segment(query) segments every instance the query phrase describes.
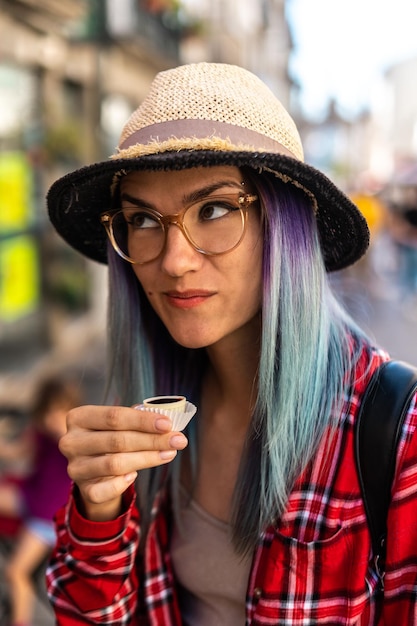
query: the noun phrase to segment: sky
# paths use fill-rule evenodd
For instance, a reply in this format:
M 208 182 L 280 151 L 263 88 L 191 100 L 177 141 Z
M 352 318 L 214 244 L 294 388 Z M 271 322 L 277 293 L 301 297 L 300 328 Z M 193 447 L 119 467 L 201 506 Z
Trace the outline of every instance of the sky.
M 336 100 L 339 112 L 347 118 L 352 118 L 367 106 L 376 84 L 391 65 L 417 56 L 417 0 L 287 0 L 287 12 L 295 48 L 291 61 L 291 75 L 298 80 L 301 86 L 301 101 L 303 112 L 312 119 L 321 117 L 325 112 L 330 97 Z M 417 75 L 412 79 L 417 90 Z

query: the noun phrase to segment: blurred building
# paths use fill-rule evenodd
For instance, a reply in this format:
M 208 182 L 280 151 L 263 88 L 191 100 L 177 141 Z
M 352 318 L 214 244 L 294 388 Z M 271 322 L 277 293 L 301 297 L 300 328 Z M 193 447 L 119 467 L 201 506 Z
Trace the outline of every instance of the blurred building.
M 347 191 L 375 193 L 382 189 L 396 172 L 417 160 L 417 93 L 415 87 L 417 79 L 417 57 L 391 66 L 378 83 L 373 85 L 369 108 L 352 119 L 346 119 L 336 108 L 334 103 L 330 103 L 326 116 L 316 123 L 304 120 L 298 120 L 308 160 L 325 171 L 340 185 Z
M 384 81 L 387 109 L 383 129 L 385 142 L 390 148 L 393 170 L 417 159 L 417 93 L 415 87 L 417 80 L 417 58 L 410 58 L 403 62 L 394 65 L 387 70 Z
M 85 332 L 104 328 L 105 292 L 105 274 L 99 264 L 89 263 L 62 243 L 49 226 L 45 210 L 45 192 L 52 181 L 69 170 L 110 154 L 117 143 L 121 122 L 140 102 L 156 72 L 177 64 L 180 58 L 180 44 L 183 28 L 174 2 L 149 0 L 2 0 L 0 21 L 0 369 L 24 364 L 24 356 L 48 349 L 61 339 L 69 318 L 84 317 L 86 323 L 75 332 L 78 338 Z
M 184 62 L 206 61 L 206 60 L 236 64 L 245 67 L 256 74 L 269 85 L 286 107 L 290 106 L 292 81 L 288 73 L 288 63 L 293 44 L 286 14 L 286 0 L 209 0 L 183 0 L 184 11 L 199 28 L 195 28 L 182 42 L 181 52 Z

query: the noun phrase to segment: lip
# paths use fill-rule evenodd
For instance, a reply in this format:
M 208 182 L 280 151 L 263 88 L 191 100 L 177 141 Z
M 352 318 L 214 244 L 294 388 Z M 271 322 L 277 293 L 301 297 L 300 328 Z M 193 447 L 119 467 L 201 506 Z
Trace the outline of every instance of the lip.
M 196 307 L 207 301 L 210 297 L 214 296 L 214 292 L 198 289 L 199 290 L 175 291 L 170 291 L 164 292 L 164 294 L 170 304 L 177 308 L 188 309 Z

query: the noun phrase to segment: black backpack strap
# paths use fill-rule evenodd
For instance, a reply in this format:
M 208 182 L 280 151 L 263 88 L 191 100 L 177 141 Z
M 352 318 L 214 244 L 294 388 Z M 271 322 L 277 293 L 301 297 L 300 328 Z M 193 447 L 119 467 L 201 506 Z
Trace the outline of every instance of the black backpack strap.
M 404 421 L 412 396 L 417 388 L 417 369 L 401 361 L 386 361 L 374 373 L 364 394 L 357 419 L 355 449 L 357 469 L 368 523 L 371 535 L 373 552 L 380 576 L 382 581 L 384 566 L 387 516 L 391 495 L 391 489 L 395 468 L 396 452 Z

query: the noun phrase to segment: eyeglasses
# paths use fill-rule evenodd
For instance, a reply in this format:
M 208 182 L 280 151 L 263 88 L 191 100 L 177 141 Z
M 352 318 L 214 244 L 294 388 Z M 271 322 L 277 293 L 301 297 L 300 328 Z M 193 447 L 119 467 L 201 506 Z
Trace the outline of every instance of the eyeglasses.
M 101 219 L 115 251 L 124 259 L 133 264 L 142 264 L 155 260 L 162 252 L 165 246 L 168 228 L 171 224 L 179 227 L 189 243 L 200 253 L 213 256 L 228 253 L 240 244 L 245 234 L 248 208 L 259 198 L 255 195 L 242 193 L 238 192 L 207 196 L 185 207 L 181 212 L 171 215 L 164 215 L 152 209 L 137 207 L 128 207 L 101 214 Z

